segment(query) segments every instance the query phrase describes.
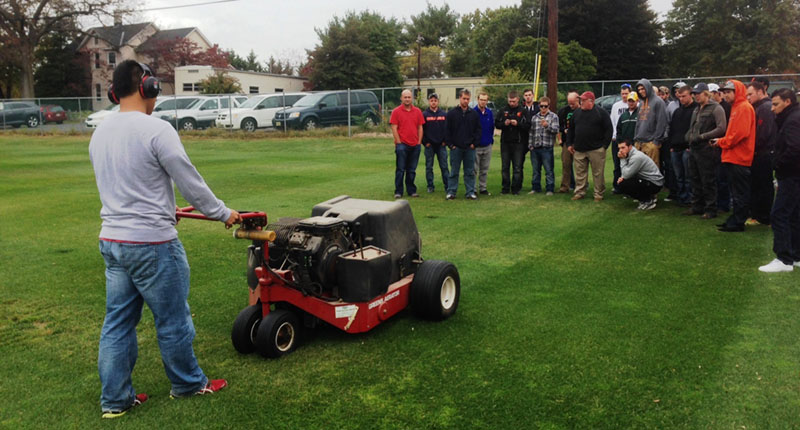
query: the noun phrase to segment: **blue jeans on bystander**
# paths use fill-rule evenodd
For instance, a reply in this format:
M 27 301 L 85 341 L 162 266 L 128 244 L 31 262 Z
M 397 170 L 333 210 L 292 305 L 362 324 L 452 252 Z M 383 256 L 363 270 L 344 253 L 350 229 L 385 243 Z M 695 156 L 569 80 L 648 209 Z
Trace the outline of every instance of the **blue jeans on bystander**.
M 683 150 L 679 151 L 674 151 L 670 153 L 672 167 L 675 174 L 676 189 L 680 203 L 686 205 L 691 204 L 692 197 L 691 190 L 691 182 L 689 170 L 689 164 L 690 152 L 687 150 Z
M 460 168 L 463 161 L 464 173 L 464 182 L 466 190 L 465 196 L 468 196 L 476 193 L 475 186 L 475 174 L 474 170 L 475 156 L 475 150 L 469 148 L 463 149 L 456 147 L 450 150 L 450 175 L 448 182 L 447 194 L 455 196 L 458 188 Z
M 188 303 L 190 270 L 183 247 L 178 238 L 168 242 L 159 244 L 139 244 L 121 243 L 101 240 L 98 246 L 106 264 L 106 313 L 99 342 L 98 367 L 102 387 L 101 407 L 104 412 L 125 410 L 133 404 L 135 393 L 131 379 L 138 353 L 136 327 L 141 317 L 143 304 L 147 304 L 153 314 L 159 347 L 166 373 L 172 384 L 171 394 L 186 395 L 202 389 L 207 384 L 207 378 L 199 366 L 192 347 L 195 332 Z
M 395 145 L 396 161 L 395 186 L 395 194 L 403 196 L 403 185 L 405 176 L 405 187 L 408 195 L 416 194 L 417 190 L 415 183 L 416 170 L 418 163 L 420 152 L 420 145 L 410 146 L 404 143 Z
M 433 169 L 434 163 L 434 158 L 438 159 L 438 162 L 445 191 L 447 190 L 447 183 L 449 175 L 447 150 L 445 145 L 432 145 L 426 146 L 424 151 L 426 162 L 426 180 L 428 189 L 432 190 L 435 188 L 434 181 L 434 173 Z
M 545 180 L 547 192 L 554 192 L 555 183 L 554 172 L 554 152 L 552 147 L 550 148 L 534 148 L 530 153 L 531 163 L 533 168 L 532 191 L 541 192 L 541 173 L 542 167 L 544 167 L 546 179 Z

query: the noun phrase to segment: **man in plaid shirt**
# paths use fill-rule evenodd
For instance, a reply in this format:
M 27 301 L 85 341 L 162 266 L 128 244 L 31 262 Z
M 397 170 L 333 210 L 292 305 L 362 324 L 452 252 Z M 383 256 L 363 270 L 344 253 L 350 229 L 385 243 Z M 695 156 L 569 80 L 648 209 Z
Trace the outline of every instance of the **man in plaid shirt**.
M 528 194 L 541 193 L 542 189 L 541 184 L 541 170 L 543 165 L 546 173 L 546 194 L 549 196 L 553 195 L 555 183 L 554 172 L 554 153 L 553 149 L 559 130 L 559 120 L 557 115 L 549 109 L 550 101 L 549 97 L 542 97 L 539 101 L 539 112 L 532 117 L 529 138 L 529 145 L 531 161 L 533 168 L 532 190 Z

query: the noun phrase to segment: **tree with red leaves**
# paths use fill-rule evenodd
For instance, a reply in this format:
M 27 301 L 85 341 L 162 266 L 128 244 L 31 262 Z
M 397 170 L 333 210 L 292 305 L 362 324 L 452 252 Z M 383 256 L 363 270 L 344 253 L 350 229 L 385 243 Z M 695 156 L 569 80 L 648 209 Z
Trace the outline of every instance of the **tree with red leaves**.
M 210 48 L 204 50 L 191 40 L 184 38 L 176 38 L 168 40 L 161 40 L 154 42 L 150 48 L 140 52 L 150 58 L 149 65 L 160 80 L 167 83 L 174 83 L 174 71 L 175 67 L 190 65 L 209 65 L 216 68 L 230 68 L 228 53 L 221 50 L 216 44 Z

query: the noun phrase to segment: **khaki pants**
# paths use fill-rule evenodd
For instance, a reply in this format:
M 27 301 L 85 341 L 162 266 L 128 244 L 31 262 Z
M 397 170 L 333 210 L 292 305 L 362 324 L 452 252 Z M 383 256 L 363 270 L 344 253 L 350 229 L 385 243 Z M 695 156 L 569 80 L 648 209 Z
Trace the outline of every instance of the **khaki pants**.
M 475 164 L 474 162 L 475 176 L 477 177 L 479 186 L 479 192 L 487 191 L 487 178 L 492 152 L 492 145 L 487 145 L 489 146 L 475 148 Z
M 590 163 L 592 172 L 594 184 L 594 198 L 602 199 L 605 190 L 604 175 L 604 168 L 606 152 L 606 148 L 601 148 L 594 150 L 585 152 L 577 151 L 574 154 L 575 173 L 576 185 L 574 194 L 577 196 L 585 196 L 587 187 L 587 178 Z
M 635 142 L 636 149 L 642 152 L 654 161 L 656 165 L 660 167 L 660 145 L 656 144 L 653 142 Z
M 566 192 L 570 189 L 572 184 L 573 164 L 573 155 L 569 151 L 566 146 L 562 146 L 561 151 L 562 173 L 561 184 L 559 190 L 561 192 Z

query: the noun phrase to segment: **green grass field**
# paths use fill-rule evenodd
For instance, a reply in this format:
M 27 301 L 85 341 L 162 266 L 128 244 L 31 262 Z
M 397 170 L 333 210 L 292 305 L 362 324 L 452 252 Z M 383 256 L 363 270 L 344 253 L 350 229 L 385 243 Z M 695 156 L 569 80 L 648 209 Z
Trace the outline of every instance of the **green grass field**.
M 233 240 L 220 223 L 183 220 L 178 228 L 192 268 L 191 306 L 197 331 L 194 350 L 209 377 L 228 379 L 230 387 L 216 396 L 170 401 L 151 316 L 147 310 L 139 327 L 140 354 L 134 376 L 134 387 L 151 395 L 150 401 L 115 422 L 101 422 L 99 404 L 100 385 L 96 367 L 97 344 L 104 313 L 104 265 L 97 248 L 100 205 L 88 156 L 88 136 L 32 136 L 3 133 L 0 140 L 0 428 L 94 428 L 467 429 L 590 428 L 783 429 L 800 427 L 800 273 L 762 274 L 756 268 L 772 259 L 770 229 L 759 225 L 741 234 L 719 234 L 711 221 L 680 216 L 681 209 L 663 201 L 653 212 L 636 212 L 634 203 L 609 194 L 604 202 L 570 201 L 568 195 L 500 196 L 499 145 L 495 150 L 489 181 L 493 196 L 472 200 L 445 201 L 437 173 L 437 191 L 411 201 L 426 258 L 452 260 L 461 272 L 462 294 L 458 314 L 443 323 L 422 322 L 406 311 L 366 335 L 347 335 L 332 328 L 318 329 L 297 352 L 276 361 L 238 354 L 229 342 L 233 318 L 246 304 L 245 262 L 247 242 Z M 190 156 L 215 193 L 234 209 L 265 210 L 271 218 L 310 215 L 312 205 L 341 194 L 370 199 L 392 199 L 394 158 L 390 140 L 345 138 L 238 140 L 188 138 L 184 142 Z M 423 162 L 416 182 L 424 192 Z

